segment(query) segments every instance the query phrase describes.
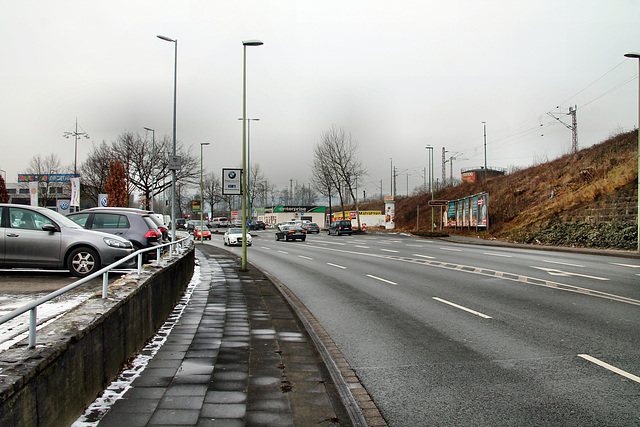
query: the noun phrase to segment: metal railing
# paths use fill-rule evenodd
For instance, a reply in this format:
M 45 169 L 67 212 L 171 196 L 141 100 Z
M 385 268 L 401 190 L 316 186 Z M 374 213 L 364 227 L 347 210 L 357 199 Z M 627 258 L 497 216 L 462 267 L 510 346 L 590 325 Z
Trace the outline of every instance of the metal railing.
M 191 243 L 191 235 L 187 236 L 179 240 L 148 248 L 139 250 L 116 262 L 107 266 L 60 289 L 27 304 L 1 317 L 0 318 L 0 325 L 24 313 L 29 312 L 29 348 L 34 348 L 36 343 L 37 307 L 67 292 L 72 290 L 101 275 L 103 276 L 102 294 L 102 298 L 107 298 L 108 282 L 109 271 L 112 270 L 131 259 L 137 256 L 137 272 L 139 276 L 142 272 L 143 258 L 143 254 L 147 252 L 156 251 L 156 261 L 155 265 L 160 265 L 162 254 L 162 248 L 169 246 L 169 260 L 173 257 L 174 253 L 182 252 Z

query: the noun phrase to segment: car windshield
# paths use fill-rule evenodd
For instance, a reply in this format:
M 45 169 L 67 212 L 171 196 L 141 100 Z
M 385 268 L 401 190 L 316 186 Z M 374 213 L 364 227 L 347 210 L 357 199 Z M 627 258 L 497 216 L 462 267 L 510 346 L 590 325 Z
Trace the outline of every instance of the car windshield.
M 197 226 L 194 228 L 199 231 L 208 231 L 208 228 L 207 227 Z
M 242 228 L 233 228 L 228 231 L 229 234 L 242 234 Z
M 81 229 L 83 228 L 81 226 L 70 219 L 59 213 L 52 210 L 48 210 L 45 214 L 55 221 L 60 225 L 68 228 Z

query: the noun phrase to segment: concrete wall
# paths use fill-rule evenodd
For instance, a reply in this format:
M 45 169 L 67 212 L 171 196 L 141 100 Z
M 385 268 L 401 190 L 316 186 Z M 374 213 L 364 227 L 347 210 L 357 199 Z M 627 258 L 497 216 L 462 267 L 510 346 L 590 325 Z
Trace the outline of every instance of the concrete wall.
M 36 349 L 28 349 L 26 340 L 0 354 L 0 426 L 54 426 L 69 425 L 79 417 L 83 412 L 118 374 L 124 364 L 139 351 L 164 322 L 185 290 L 193 274 L 195 258 L 193 247 L 180 257 L 176 257 L 164 268 L 146 265 L 141 276 L 131 273 L 109 286 L 109 299 L 102 299 L 99 293 L 51 324 L 38 331 Z

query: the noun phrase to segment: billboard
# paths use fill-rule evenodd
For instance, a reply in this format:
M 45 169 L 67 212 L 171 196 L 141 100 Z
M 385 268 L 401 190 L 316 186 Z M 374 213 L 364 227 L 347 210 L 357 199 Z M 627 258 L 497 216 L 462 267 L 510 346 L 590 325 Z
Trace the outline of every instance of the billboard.
M 449 201 L 446 211 L 443 216 L 443 222 L 447 227 L 464 228 L 481 228 L 488 229 L 489 221 L 488 215 L 489 199 L 489 192 L 483 192 L 457 200 Z

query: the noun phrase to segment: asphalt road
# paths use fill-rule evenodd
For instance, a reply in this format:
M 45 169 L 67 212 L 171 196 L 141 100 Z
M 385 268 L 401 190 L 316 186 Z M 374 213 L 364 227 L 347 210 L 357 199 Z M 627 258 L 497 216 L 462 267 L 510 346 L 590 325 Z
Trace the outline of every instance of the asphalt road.
M 276 242 L 273 231 L 253 232 L 254 245 L 248 249 L 248 260 L 271 273 L 291 289 L 321 323 L 351 365 L 391 426 L 446 425 L 640 425 L 640 260 L 580 254 L 454 244 L 438 240 L 423 240 L 400 235 L 337 236 L 311 235 L 306 242 Z M 222 237 L 214 235 L 213 244 L 222 246 Z

